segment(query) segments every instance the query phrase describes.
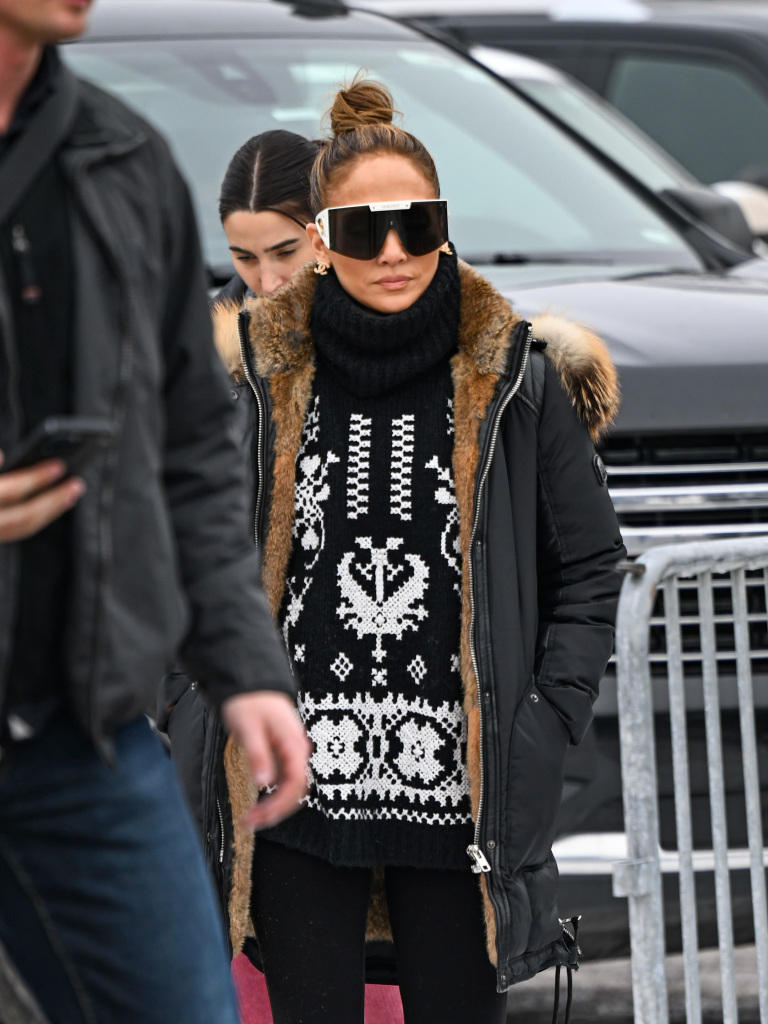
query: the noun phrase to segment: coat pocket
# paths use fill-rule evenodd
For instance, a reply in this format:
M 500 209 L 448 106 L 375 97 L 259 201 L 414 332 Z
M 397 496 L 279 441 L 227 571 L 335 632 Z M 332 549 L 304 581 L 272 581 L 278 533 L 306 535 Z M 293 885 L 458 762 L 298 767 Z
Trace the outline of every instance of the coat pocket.
M 509 873 L 545 862 L 550 854 L 563 787 L 565 753 L 569 742 L 569 733 L 561 717 L 533 681 L 528 687 L 515 716 L 510 747 L 508 769 L 507 841 L 505 845 L 505 867 Z
M 538 685 L 540 693 L 549 703 L 560 717 L 569 734 L 571 744 L 578 745 L 584 737 L 593 719 L 593 711 L 592 700 L 588 691 L 574 685 L 556 685 L 540 681 Z

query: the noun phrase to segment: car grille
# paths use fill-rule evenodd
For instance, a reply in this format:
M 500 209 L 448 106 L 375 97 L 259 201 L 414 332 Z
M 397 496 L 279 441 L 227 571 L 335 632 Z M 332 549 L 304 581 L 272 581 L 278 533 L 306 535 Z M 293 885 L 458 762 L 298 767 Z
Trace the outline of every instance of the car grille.
M 630 555 L 637 555 L 657 544 L 768 533 L 768 431 L 754 433 L 697 435 L 622 435 L 609 437 L 601 447 L 601 454 L 608 470 L 610 490 Z

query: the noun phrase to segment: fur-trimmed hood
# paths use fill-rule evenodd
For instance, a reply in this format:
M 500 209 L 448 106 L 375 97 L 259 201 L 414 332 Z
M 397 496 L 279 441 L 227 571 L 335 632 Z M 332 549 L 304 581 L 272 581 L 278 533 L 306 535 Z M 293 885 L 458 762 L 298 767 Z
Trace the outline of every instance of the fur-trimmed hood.
M 545 353 L 551 361 L 580 418 L 597 440 L 618 413 L 619 389 L 617 374 L 605 345 L 589 328 L 550 313 L 532 318 L 533 337 L 546 343 Z M 292 281 L 265 299 L 246 299 L 245 306 L 251 313 L 251 335 L 255 368 L 266 380 L 313 360 L 314 349 L 309 326 L 309 319 L 316 282 L 312 264 L 299 269 Z M 501 375 L 507 367 L 512 330 L 520 318 L 490 282 L 468 265 L 459 260 L 461 299 L 459 347 L 482 375 Z M 242 307 L 230 301 L 214 304 L 212 313 L 217 347 L 230 374 L 237 380 L 243 377 L 236 315 Z

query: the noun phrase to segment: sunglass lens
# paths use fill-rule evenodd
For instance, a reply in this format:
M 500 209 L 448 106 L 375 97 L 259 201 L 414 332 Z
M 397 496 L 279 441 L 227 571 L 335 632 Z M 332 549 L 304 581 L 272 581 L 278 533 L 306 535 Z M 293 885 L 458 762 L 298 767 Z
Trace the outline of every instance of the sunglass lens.
M 446 205 L 443 201 L 415 203 L 408 210 L 401 213 L 401 230 L 400 235 L 403 246 L 412 256 L 423 256 L 438 249 L 447 239 L 447 228 Z
M 330 225 L 331 235 L 331 250 L 353 259 L 364 260 L 374 259 L 382 245 L 376 246 L 376 228 L 375 217 L 367 205 L 331 211 Z

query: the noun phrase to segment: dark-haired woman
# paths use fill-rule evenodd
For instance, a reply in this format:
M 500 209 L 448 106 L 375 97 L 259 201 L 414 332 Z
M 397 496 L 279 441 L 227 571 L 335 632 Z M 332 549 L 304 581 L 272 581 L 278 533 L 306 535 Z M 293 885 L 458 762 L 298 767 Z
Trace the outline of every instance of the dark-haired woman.
M 551 853 L 567 744 L 582 740 L 611 647 L 622 542 L 593 440 L 617 411 L 616 375 L 602 342 L 587 331 L 550 316 L 526 324 L 488 282 L 456 258 L 447 240 L 447 214 L 432 157 L 417 139 L 392 124 L 392 98 L 376 83 L 358 80 L 337 95 L 331 113 L 332 136 L 311 171 L 314 222 L 307 230 L 317 260 L 271 297 L 216 309 L 217 341 L 235 379 L 248 464 L 254 484 L 253 529 L 263 554 L 263 581 L 300 685 L 299 712 L 314 743 L 310 794 L 297 814 L 255 839 L 238 828 L 226 874 L 232 942 L 239 949 L 252 918 L 276 1024 L 363 1024 L 364 936 L 392 937 L 406 1024 L 502 1024 L 508 987 L 551 965 L 573 965 L 574 950 L 557 917 L 557 868 Z M 236 823 L 249 795 L 236 749 L 228 747 L 226 811 Z
M 252 137 L 231 157 L 220 190 L 219 211 L 237 275 L 220 291 L 214 303 L 229 302 L 239 306 L 247 295 L 252 299 L 272 292 L 290 280 L 295 271 L 313 257 L 305 226 L 312 220 L 309 201 L 310 175 L 319 145 L 289 131 L 274 130 Z M 226 907 L 231 879 L 233 825 L 226 793 L 223 754 L 225 737 L 216 716 L 207 709 L 195 686 L 181 671 L 166 675 L 159 694 L 157 724 L 170 738 L 172 756 L 197 825 L 204 840 L 208 862 Z M 243 437 L 249 437 L 253 422 L 247 399 L 240 405 L 247 415 L 239 417 Z M 243 396 L 243 389 L 236 385 L 232 392 L 236 399 Z M 245 467 L 253 466 L 249 452 L 244 451 Z
M 318 151 L 318 144 L 286 130 L 271 130 L 251 138 L 236 152 L 228 166 L 222 183 L 219 202 L 219 214 L 227 239 L 236 274 L 219 294 L 218 298 L 239 301 L 248 291 L 253 295 L 269 294 L 290 280 L 296 270 L 314 257 L 305 226 L 313 220 L 309 208 L 309 175 Z

